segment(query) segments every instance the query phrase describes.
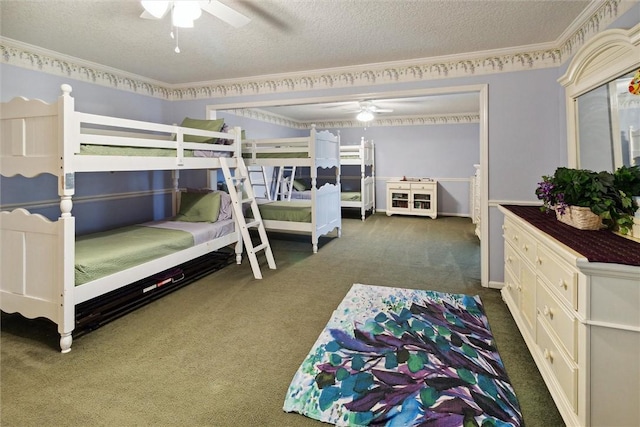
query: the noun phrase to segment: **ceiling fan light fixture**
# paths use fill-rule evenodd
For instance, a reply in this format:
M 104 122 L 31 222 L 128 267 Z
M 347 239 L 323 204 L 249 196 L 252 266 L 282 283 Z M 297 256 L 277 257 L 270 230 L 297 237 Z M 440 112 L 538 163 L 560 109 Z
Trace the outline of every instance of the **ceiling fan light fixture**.
M 145 10 L 155 18 L 160 18 L 164 16 L 168 9 L 170 5 L 170 1 L 158 1 L 142 0 L 141 4 Z
M 201 9 L 197 1 L 177 1 L 173 3 L 172 14 L 172 22 L 173 26 L 183 28 L 194 28 L 194 21 L 201 16 Z
M 372 112 L 366 109 L 364 109 L 358 113 L 356 117 L 357 120 L 363 122 L 368 122 L 373 120 L 374 116 Z

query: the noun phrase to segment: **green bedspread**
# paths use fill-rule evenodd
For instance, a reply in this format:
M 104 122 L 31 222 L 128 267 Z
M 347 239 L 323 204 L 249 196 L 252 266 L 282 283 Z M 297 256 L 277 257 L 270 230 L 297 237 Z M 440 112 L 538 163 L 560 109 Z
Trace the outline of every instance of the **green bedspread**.
M 361 193 L 359 192 L 341 192 L 341 200 L 344 201 L 360 201 L 361 199 Z
M 189 233 L 184 231 L 143 226 L 130 226 L 113 230 L 76 237 L 75 285 L 77 286 L 108 275 L 181 250 L 193 246 L 194 242 L 193 236 Z
M 310 202 L 301 202 L 297 201 L 293 202 L 283 201 L 275 201 L 259 205 L 260 214 L 264 220 L 272 220 L 311 223 L 311 206 Z M 248 216 L 251 215 L 251 210 L 248 210 Z
M 283 152 L 279 153 L 257 153 L 255 157 L 259 159 L 276 158 L 308 158 L 309 156 L 307 152 Z M 253 157 L 251 153 L 245 153 L 241 154 L 243 158 L 251 158 Z
M 174 157 L 177 155 L 176 150 L 172 149 L 156 148 L 132 147 L 105 146 L 101 145 L 91 145 L 82 145 L 80 154 L 85 155 L 137 156 L 162 157 Z M 184 150 L 184 157 L 193 157 L 193 150 Z

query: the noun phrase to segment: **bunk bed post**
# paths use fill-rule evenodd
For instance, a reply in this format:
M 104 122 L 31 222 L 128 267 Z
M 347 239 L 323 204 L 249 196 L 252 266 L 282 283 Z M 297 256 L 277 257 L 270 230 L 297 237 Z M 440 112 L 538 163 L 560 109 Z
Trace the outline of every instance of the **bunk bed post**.
M 373 140 L 370 141 L 371 147 L 371 166 L 372 188 L 372 213 L 376 213 L 376 185 L 375 162 L 375 146 Z
M 234 136 L 235 152 L 231 155 L 233 155 L 236 167 L 237 167 L 239 162 L 243 161 L 242 154 L 242 135 L 241 128 L 237 126 L 233 128 Z M 242 231 L 238 225 L 237 220 L 236 222 L 235 232 L 237 236 L 237 240 L 234 249 L 236 256 L 236 263 L 241 265 L 243 249 L 243 240 Z M 229 194 L 236 189 L 234 188 L 227 188 Z M 239 198 L 242 199 L 242 194 L 239 194 Z
M 310 167 L 311 189 L 312 194 L 311 201 L 311 206 L 312 212 L 317 213 L 317 167 Z M 315 124 L 312 124 L 310 133 L 309 156 L 312 160 L 316 158 L 316 141 L 317 133 Z M 314 254 L 318 252 L 318 240 L 319 238 L 317 230 L 317 215 L 312 213 L 312 248 Z
M 61 288 L 59 293 L 60 297 L 58 329 L 60 336 L 60 346 L 62 354 L 71 351 L 72 337 L 72 332 L 75 326 L 75 300 L 74 296 L 75 282 L 75 271 L 74 267 L 75 253 L 75 219 L 71 213 L 73 206 L 72 197 L 75 192 L 75 176 L 72 164 L 74 152 L 79 151 L 80 141 L 80 124 L 75 115 L 74 99 L 70 95 L 72 89 L 70 85 L 64 84 L 60 87 L 63 93 L 59 98 L 58 109 L 58 148 L 60 163 L 60 170 L 58 176 L 59 184 L 60 208 L 61 214 L 59 220 L 58 240 L 59 250 L 58 255 L 63 259 L 56 265 L 59 265 L 58 277 L 54 278 Z
M 340 220 L 337 227 L 337 236 L 341 238 L 341 202 L 340 197 L 342 189 L 341 188 L 341 160 L 340 162 L 341 155 L 340 151 L 341 141 L 341 136 L 340 131 L 338 131 L 336 140 L 334 156 L 337 160 L 335 167 L 335 184 L 337 188 L 337 193 L 338 197 L 337 199 L 338 211 Z
M 361 140 L 359 150 L 359 157 L 361 160 L 360 165 L 360 169 L 361 177 L 360 175 L 361 207 L 361 218 L 364 222 L 366 218 L 366 208 L 368 203 L 369 197 L 368 191 L 369 189 L 365 182 L 366 174 L 366 170 L 368 162 L 368 154 L 365 146 L 366 142 L 364 137 L 361 137 Z
M 179 207 L 179 203 L 178 196 L 180 190 L 179 187 L 179 180 L 180 174 L 179 170 L 172 170 L 172 180 L 173 184 L 172 191 L 172 216 L 177 215 Z

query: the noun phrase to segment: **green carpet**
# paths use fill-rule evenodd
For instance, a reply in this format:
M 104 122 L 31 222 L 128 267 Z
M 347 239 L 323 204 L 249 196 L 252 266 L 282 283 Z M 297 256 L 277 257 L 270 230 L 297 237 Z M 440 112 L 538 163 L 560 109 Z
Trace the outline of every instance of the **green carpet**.
M 518 399 L 526 426 L 559 426 L 564 425 L 525 345 L 498 291 L 480 287 L 479 244 L 469 218 L 440 217 L 436 220 L 376 214 L 364 221 L 344 218 L 342 238 L 321 238 L 319 253 L 312 254 L 309 236 L 273 234 L 271 241 L 278 270 L 263 269 L 264 280 L 254 280 L 249 263 L 230 266 L 74 340 L 70 354 L 59 354 L 57 328 L 50 322 L 3 314 L 0 342 L 1 425 L 6 426 L 318 426 L 327 424 L 281 410 L 290 381 L 335 309 L 354 283 L 480 295 L 493 335 Z

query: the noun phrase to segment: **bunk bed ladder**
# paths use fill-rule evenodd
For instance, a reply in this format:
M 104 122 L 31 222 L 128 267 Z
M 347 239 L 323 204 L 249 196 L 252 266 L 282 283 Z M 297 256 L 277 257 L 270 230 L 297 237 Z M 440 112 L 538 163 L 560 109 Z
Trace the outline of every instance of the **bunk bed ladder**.
M 232 176 L 231 170 L 227 158 L 221 157 L 220 160 L 221 166 L 232 202 L 236 224 L 240 229 L 249 260 L 256 279 L 261 279 L 262 275 L 259 262 L 257 258 L 257 253 L 264 250 L 268 265 L 270 269 L 276 269 L 276 265 L 270 245 L 249 178 L 249 172 L 242 158 L 236 158 L 237 165 Z M 243 206 L 245 203 L 249 203 L 253 216 L 248 223 L 244 215 Z M 260 241 L 259 245 L 254 245 L 249 232 L 252 228 L 257 230 L 259 235 Z
M 273 200 L 271 192 L 271 184 L 273 181 L 268 179 L 266 168 L 263 166 L 247 166 L 248 173 L 250 182 L 253 187 L 254 191 L 254 195 L 258 198 L 265 198 L 268 200 Z M 256 191 L 262 189 L 264 188 L 263 196 L 261 197 L 256 194 Z
M 293 181 L 295 177 L 296 166 L 283 166 L 279 167 L 276 187 L 277 195 L 276 200 L 285 200 L 290 201 L 292 193 L 293 185 Z M 287 172 L 289 173 L 287 176 Z

